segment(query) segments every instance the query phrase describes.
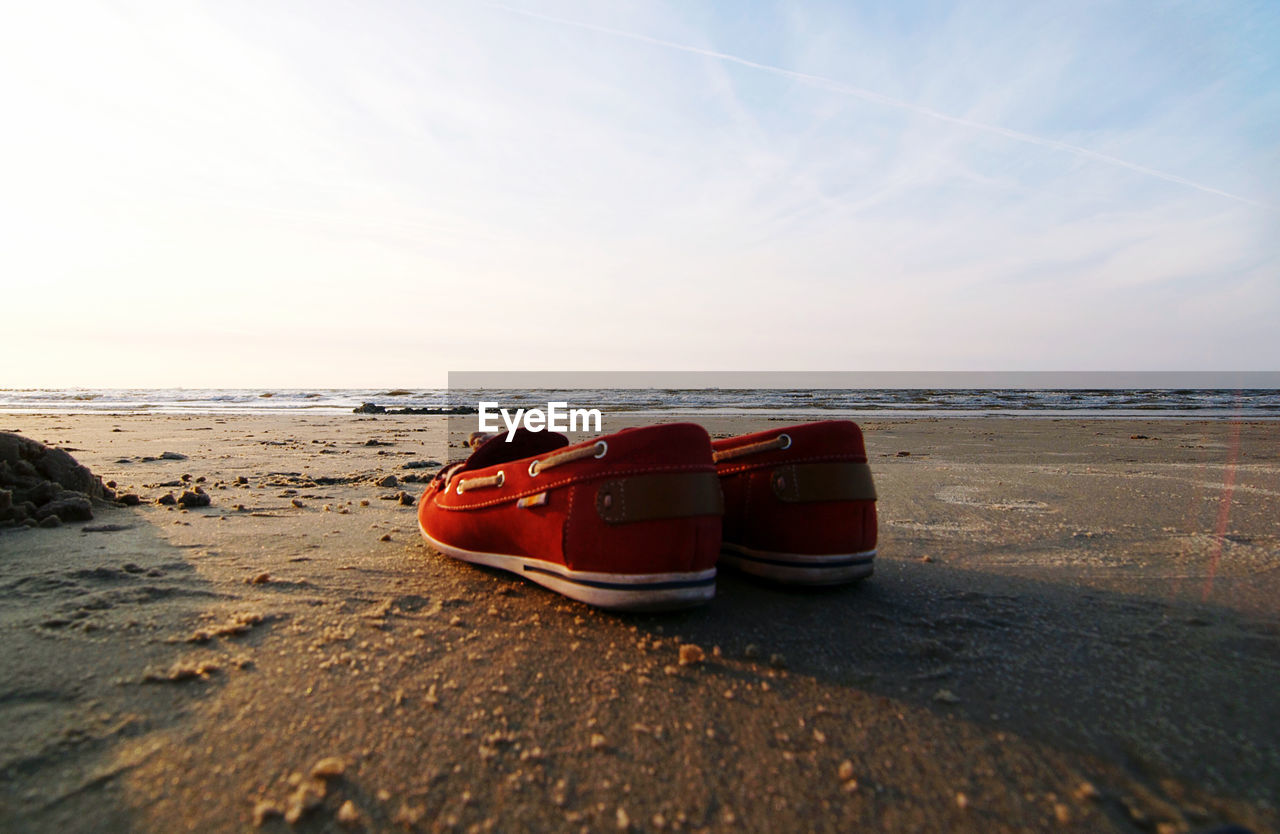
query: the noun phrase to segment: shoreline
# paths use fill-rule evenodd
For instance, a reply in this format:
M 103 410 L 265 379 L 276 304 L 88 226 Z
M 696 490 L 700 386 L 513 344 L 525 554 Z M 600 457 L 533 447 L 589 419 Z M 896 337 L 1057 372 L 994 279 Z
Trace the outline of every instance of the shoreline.
M 625 425 L 635 422 L 661 422 L 714 420 L 728 418 L 808 421 L 829 419 L 880 420 L 998 419 L 1136 421 L 1146 420 L 1236 422 L 1280 422 L 1280 413 L 1243 413 L 1216 409 L 1186 410 L 1088 409 L 1068 410 L 1008 408 L 983 410 L 946 409 L 942 410 L 884 409 L 781 409 L 764 407 L 755 409 L 709 408 L 614 410 L 606 413 Z M 291 415 L 340 417 L 358 413 L 345 407 L 315 406 L 292 406 L 284 409 L 161 409 L 100 410 L 0 408 L 0 418 L 10 415 L 20 417 L 96 416 L 121 418 L 136 416 L 176 417 L 287 417 Z M 376 416 L 453 417 L 475 418 L 474 412 L 457 415 L 438 413 L 401 415 L 389 414 Z
M 716 600 L 704 608 L 664 615 L 605 615 L 507 575 L 441 558 L 419 541 L 413 509 L 392 500 L 399 490 L 420 493 L 405 462 L 457 458 L 462 427 L 442 418 L 345 415 L 7 415 L 0 428 L 68 448 L 96 473 L 153 500 L 184 474 L 204 478 L 213 506 L 184 512 L 153 505 L 102 509 L 93 522 L 50 530 L 0 531 L 0 681 L 0 818 L 24 830 L 246 830 L 257 808 L 283 807 L 317 760 L 336 755 L 345 767 L 296 830 L 329 829 L 348 800 L 371 830 L 559 829 L 685 831 L 851 830 L 1196 830 L 1232 820 L 1262 831 L 1280 828 L 1280 730 L 1270 713 L 1280 681 L 1280 539 L 1280 425 L 1273 421 L 1121 419 L 871 418 L 859 413 L 880 497 L 881 543 L 875 576 L 858 586 L 811 593 L 777 589 L 722 570 Z M 714 436 L 778 424 L 773 418 L 717 417 L 703 421 Z M 676 649 L 686 641 L 706 649 L 706 664 L 681 668 Z M 262 830 L 291 830 L 281 818 L 267 816 Z M 169 450 L 186 460 L 145 460 Z M 397 488 L 374 485 L 395 473 Z

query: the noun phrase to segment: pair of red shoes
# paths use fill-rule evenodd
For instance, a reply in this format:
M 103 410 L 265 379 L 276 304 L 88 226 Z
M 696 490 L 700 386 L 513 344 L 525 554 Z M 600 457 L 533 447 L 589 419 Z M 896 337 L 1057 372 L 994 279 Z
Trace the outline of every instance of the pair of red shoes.
M 448 556 L 515 572 L 578 601 L 610 609 L 651 610 L 687 607 L 713 598 L 717 561 L 770 580 L 821 586 L 858 580 L 872 574 L 877 532 L 874 489 L 860 429 L 850 421 L 825 421 L 713 441 L 701 426 L 685 423 L 631 429 L 572 446 L 562 434 L 519 430 L 509 443 L 502 434 L 479 441 L 471 457 L 440 470 L 419 501 L 419 527 L 428 544 Z

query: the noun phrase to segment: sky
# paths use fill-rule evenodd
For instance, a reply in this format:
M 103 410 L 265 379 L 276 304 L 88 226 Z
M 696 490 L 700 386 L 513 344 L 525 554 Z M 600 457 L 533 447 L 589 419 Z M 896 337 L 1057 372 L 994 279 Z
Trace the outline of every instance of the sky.
M 0 387 L 442 387 L 450 370 L 1052 371 L 1280 370 L 1280 3 L 1256 2 L 681 2 L 543 0 L 359 2 L 260 0 L 15 3 L 0 34 Z

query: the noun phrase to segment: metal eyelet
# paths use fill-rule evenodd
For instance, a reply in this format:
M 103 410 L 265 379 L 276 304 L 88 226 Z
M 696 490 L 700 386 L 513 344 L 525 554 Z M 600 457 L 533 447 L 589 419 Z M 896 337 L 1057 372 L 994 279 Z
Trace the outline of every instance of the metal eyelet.
M 454 488 L 457 495 L 462 495 L 464 490 L 463 486 L 465 482 L 461 480 L 458 480 Z M 446 492 L 449 490 L 446 486 Z
M 504 471 L 500 470 L 496 475 L 497 481 L 495 485 L 496 487 L 500 488 L 504 485 L 505 481 L 505 475 Z
M 792 444 L 792 440 L 788 434 L 785 433 L 778 435 L 778 440 L 783 441 L 783 445 L 778 448 L 784 450 L 789 449 Z
M 539 460 L 535 458 L 530 464 L 528 468 L 528 473 L 530 477 L 536 477 L 539 473 L 538 466 Z
M 608 443 L 604 440 L 600 440 L 595 444 L 598 450 L 594 456 L 597 459 L 603 458 L 608 453 Z

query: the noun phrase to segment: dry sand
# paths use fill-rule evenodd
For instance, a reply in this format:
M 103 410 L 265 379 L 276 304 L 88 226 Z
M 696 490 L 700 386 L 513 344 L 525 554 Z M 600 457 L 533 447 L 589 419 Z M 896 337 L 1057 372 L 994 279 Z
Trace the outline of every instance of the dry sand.
M 667 615 L 621 616 L 594 611 L 503 573 L 449 561 L 419 543 L 414 510 L 377 479 L 434 472 L 404 463 L 450 458 L 444 419 L 416 417 L 0 416 L 0 428 L 66 448 L 98 474 L 151 500 L 203 477 L 210 508 L 99 508 L 94 521 L 53 529 L 0 531 L 0 829 L 7 831 L 215 831 L 260 829 L 293 830 L 666 831 L 1194 831 L 1227 821 L 1280 831 L 1280 614 L 1280 423 L 1005 419 L 874 420 L 864 424 L 881 498 L 881 550 L 875 577 L 858 586 L 818 592 L 782 591 L 723 571 L 711 606 Z M 704 422 L 717 435 L 756 429 L 770 421 L 720 418 Z M 680 664 L 684 644 L 701 647 L 703 662 Z M 187 460 L 151 460 L 170 450 Z

